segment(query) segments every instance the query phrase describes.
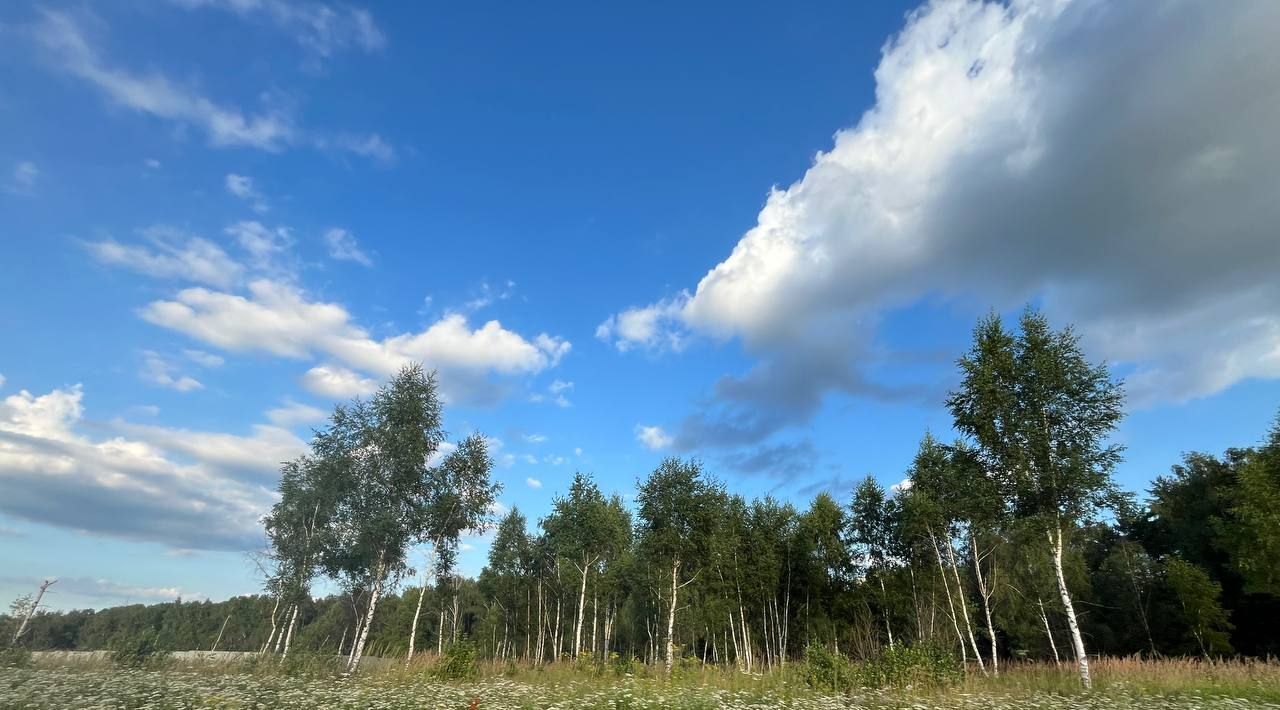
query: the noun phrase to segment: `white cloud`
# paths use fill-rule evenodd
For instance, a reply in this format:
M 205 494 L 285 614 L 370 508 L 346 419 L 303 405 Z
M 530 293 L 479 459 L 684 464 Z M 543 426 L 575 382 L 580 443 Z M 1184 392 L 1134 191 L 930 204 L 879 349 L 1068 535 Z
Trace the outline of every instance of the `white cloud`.
M 216 368 L 222 366 L 226 361 L 220 356 L 202 351 L 191 349 L 184 349 L 183 354 L 190 360 L 205 368 Z
M 583 453 L 583 449 L 579 447 L 574 449 L 574 452 L 575 456 L 582 457 Z
M 529 434 L 522 437 L 528 443 L 536 445 L 544 443 L 548 440 L 547 436 L 540 434 Z
M 488 281 L 482 281 L 476 295 L 463 304 L 462 311 L 473 313 L 489 306 L 496 302 L 509 300 L 515 293 L 516 282 L 509 280 L 499 289 L 490 285 Z
M 914 484 L 911 478 L 905 478 L 898 483 L 891 486 L 890 489 L 895 494 L 904 492 L 910 490 Z
M 147 350 L 143 352 L 143 365 L 139 375 L 144 381 L 181 392 L 188 392 L 204 388 L 203 384 L 190 376 L 184 375 L 177 371 L 177 366 L 154 351 Z
M 659 426 L 654 426 L 638 425 L 635 430 L 637 440 L 650 450 L 657 450 L 669 447 L 673 442 L 673 438 Z
M 525 463 L 531 465 L 536 465 L 538 462 L 537 458 L 531 454 L 526 453 L 518 457 Z
M 161 163 L 158 159 L 150 158 L 144 161 L 144 165 L 148 168 L 153 170 L 161 168 Z
M 57 68 L 90 84 L 115 104 L 138 113 L 184 125 L 196 126 L 206 133 L 209 143 L 216 147 L 249 147 L 276 153 L 296 145 L 347 152 L 383 162 L 394 160 L 394 149 L 377 134 L 361 136 L 343 133 L 334 136 L 300 129 L 287 111 L 269 106 L 259 113 L 247 113 L 238 108 L 219 103 L 173 81 L 157 71 L 140 74 L 116 67 L 103 60 L 90 42 L 79 22 L 67 13 L 44 9 L 31 34 Z M 365 27 L 367 36 L 374 37 L 377 31 L 366 13 L 359 11 L 354 15 L 357 26 Z M 328 32 L 317 27 L 318 37 Z
M 309 391 L 315 394 L 336 399 L 348 399 L 359 396 L 368 396 L 378 389 L 378 383 L 351 370 L 333 365 L 322 365 L 310 369 L 302 376 L 302 384 Z
M 6 191 L 20 195 L 27 195 L 31 194 L 40 175 L 40 170 L 34 162 L 28 161 L 20 161 L 14 166 L 9 183 L 6 187 Z
M 243 273 L 243 267 L 231 258 L 218 246 L 198 236 L 185 234 L 165 227 L 155 227 L 142 231 L 150 246 L 123 244 L 112 239 L 86 243 L 86 247 L 95 259 L 105 264 L 119 266 L 155 277 L 185 280 L 226 288 L 238 282 Z
M 538 489 L 542 488 L 542 482 L 538 479 L 531 477 L 527 477 L 525 480 L 526 485 L 531 488 Z
M 528 340 L 493 320 L 473 329 L 462 314 L 448 314 L 422 331 L 376 340 L 352 322 L 348 313 L 341 305 L 310 301 L 295 287 L 263 279 L 250 282 L 248 297 L 193 287 L 179 292 L 174 300 L 156 301 L 142 309 L 142 317 L 152 323 L 181 332 L 204 343 L 233 352 L 264 352 L 278 356 L 301 359 L 322 356 L 341 362 L 342 368 L 331 365 L 313 369 L 305 380 L 312 390 L 334 396 L 333 388 L 323 389 L 328 381 L 352 382 L 355 371 L 383 377 L 391 375 L 406 363 L 417 361 L 440 371 L 443 395 L 472 401 L 490 390 L 486 375 L 531 375 L 556 365 L 571 347 L 568 341 L 542 333 Z
M 183 549 L 250 549 L 262 544 L 259 518 L 271 504 L 277 464 L 302 452 L 305 443 L 276 427 L 258 426 L 250 437 L 145 426 L 116 421 L 109 425 L 120 435 L 94 440 L 76 431 L 83 415 L 83 392 L 79 385 L 36 396 L 24 390 L 0 401 L 0 485 L 6 492 L 0 499 L 0 513 L 25 520 L 133 540 L 146 540 Z
M 681 351 L 688 341 L 679 326 L 683 313 L 689 302 L 689 294 L 683 293 L 673 298 L 664 299 L 652 305 L 628 309 L 610 317 L 596 328 L 596 337 L 607 342 L 612 341 L 618 350 L 624 352 L 638 346 L 659 350 Z
M 234 238 L 239 245 L 248 253 L 251 265 L 260 272 L 284 277 L 292 277 L 293 267 L 279 263 L 294 243 L 289 228 L 283 227 L 269 228 L 257 221 L 249 220 L 238 222 L 226 228 L 225 232 Z
M 327 411 L 319 408 L 290 400 L 286 400 L 280 407 L 270 410 L 266 414 L 267 418 L 271 423 L 281 427 L 290 427 L 302 424 L 309 424 L 323 421 L 328 415 Z
M 234 196 L 249 203 L 254 211 L 262 213 L 269 211 L 269 205 L 265 197 L 255 186 L 253 178 L 232 173 L 228 173 L 225 178 L 225 186 L 227 191 Z
M 1129 387 L 1136 401 L 1169 401 L 1210 394 L 1251 377 L 1280 378 L 1280 250 L 1274 245 L 1280 205 L 1270 194 L 1280 161 L 1274 126 L 1280 124 L 1279 46 L 1269 30 L 1280 22 L 1280 5 L 1263 0 L 1214 6 L 1175 2 L 1152 14 L 1139 4 L 1022 0 L 1009 4 L 936 1 L 911 14 L 904 30 L 885 46 L 876 75 L 876 101 L 855 126 L 840 131 L 798 182 L 771 192 L 754 225 L 725 259 L 705 273 L 694 291 L 619 313 L 602 324 L 597 334 L 619 347 L 677 348 L 690 334 L 738 338 L 761 362 L 748 376 L 722 379 L 711 404 L 682 425 L 677 443 L 699 444 L 708 427 L 736 427 L 720 440 L 755 441 L 813 415 L 826 392 L 893 397 L 893 389 L 868 380 L 864 366 L 877 322 L 893 309 L 939 296 L 974 314 L 1037 300 L 1054 322 L 1077 322 L 1090 355 L 1137 366 Z
M 289 118 L 277 112 L 246 116 L 241 110 L 220 105 L 173 83 L 160 74 L 137 75 L 109 66 L 103 62 L 84 35 L 81 28 L 69 14 L 44 9 L 41 22 L 35 28 L 36 39 L 50 52 L 63 70 L 92 84 L 114 102 L 126 108 L 160 118 L 198 126 L 208 134 L 210 142 L 216 146 L 247 146 L 276 152 L 294 139 L 295 130 Z
M 246 19 L 260 17 L 287 33 L 301 46 L 323 58 L 331 56 L 335 52 L 352 48 L 370 52 L 380 51 L 387 45 L 387 39 L 369 12 L 361 8 L 331 5 L 326 3 L 300 2 L 285 0 L 172 0 L 176 4 L 190 9 L 211 8 L 231 12 Z
M 572 406 L 572 404 L 565 394 L 574 388 L 574 383 L 570 381 L 564 381 L 556 379 L 546 388 L 550 398 L 542 393 L 534 393 L 529 396 L 530 401 L 537 403 L 542 402 L 549 401 L 562 408 L 566 408 Z
M 6 379 L 3 374 L 0 374 L 0 387 L 3 387 L 6 382 Z
M 393 164 L 396 159 L 396 152 L 393 146 L 376 133 L 364 135 L 343 134 L 332 138 L 319 138 L 315 139 L 316 147 L 325 150 L 334 150 L 342 152 L 347 152 L 376 161 L 385 165 Z
M 372 266 L 372 260 L 360 247 L 353 234 L 343 228 L 331 228 L 325 232 L 324 238 L 329 250 L 330 257 L 336 260 L 351 261 L 367 267 Z

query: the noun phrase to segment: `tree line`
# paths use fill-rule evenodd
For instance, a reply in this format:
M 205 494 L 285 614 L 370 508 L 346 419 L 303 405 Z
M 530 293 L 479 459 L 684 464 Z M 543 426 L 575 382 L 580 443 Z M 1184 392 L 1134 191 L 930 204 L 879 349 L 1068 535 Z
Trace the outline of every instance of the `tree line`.
M 494 521 L 491 512 L 497 492 L 483 436 L 446 446 L 433 376 L 409 366 L 370 399 L 339 406 L 304 456 L 283 466 L 279 501 L 264 521 L 271 546 L 265 594 L 219 602 L 191 602 L 35 615 L 25 636 L 32 648 L 105 648 L 143 630 L 165 635 L 174 648 L 219 648 L 286 655 L 293 649 L 341 655 L 352 673 L 366 652 L 412 658 L 418 649 L 470 644 L 483 656 L 513 662 L 634 658 L 670 669 L 677 663 L 725 664 L 750 672 L 779 670 L 817 646 L 854 658 L 871 658 L 886 648 L 926 645 L 950 651 L 973 673 L 996 674 L 1011 660 L 1033 659 L 1075 664 L 1084 685 L 1090 683 L 1089 658 L 1098 654 L 1192 655 L 1277 654 L 1280 639 L 1280 419 L 1262 444 L 1215 455 L 1192 453 L 1153 483 L 1145 502 L 1118 489 L 1111 476 L 1123 453 L 1111 435 L 1122 418 L 1123 390 L 1104 365 L 1088 362 L 1072 329 L 1053 330 L 1043 315 L 1028 309 L 1012 329 L 994 314 L 978 322 L 971 348 L 959 361 L 960 383 L 946 400 L 959 439 L 944 442 L 925 432 L 903 485 L 887 490 L 869 476 L 843 501 L 821 492 L 803 510 L 771 497 L 749 500 L 731 492 L 698 461 L 669 458 L 638 482 L 634 503 L 603 492 L 590 475 L 580 473 L 535 526 L 516 508 Z M 457 575 L 454 563 L 462 534 L 494 528 L 488 563 L 476 580 Z M 342 592 L 314 600 L 310 585 L 325 576 Z

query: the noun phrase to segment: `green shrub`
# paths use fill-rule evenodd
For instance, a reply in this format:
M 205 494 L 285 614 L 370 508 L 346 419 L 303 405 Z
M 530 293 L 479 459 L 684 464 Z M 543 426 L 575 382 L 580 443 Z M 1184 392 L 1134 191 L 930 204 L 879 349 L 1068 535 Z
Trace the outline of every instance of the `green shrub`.
M 157 667 L 163 665 L 169 660 L 170 651 L 161 645 L 158 633 L 144 633 L 120 644 L 112 654 L 112 662 L 119 666 L 131 668 L 150 667 Z
M 611 652 L 608 659 L 610 668 L 615 676 L 622 676 L 634 674 L 637 661 L 630 656 L 624 656 L 615 652 Z
M 448 647 L 439 661 L 432 669 L 432 675 L 438 679 L 445 680 L 463 680 L 475 678 L 478 674 L 475 645 L 468 641 L 462 641 Z
M 806 647 L 801 670 L 802 677 L 810 686 L 820 690 L 840 692 L 848 688 L 853 680 L 853 673 L 847 658 L 820 645 L 811 645 Z
M 878 656 L 866 662 L 856 669 L 856 684 L 863 687 L 896 688 L 944 687 L 958 683 L 963 677 L 962 663 L 952 652 L 934 645 L 925 645 L 911 646 L 899 645 L 882 651 Z

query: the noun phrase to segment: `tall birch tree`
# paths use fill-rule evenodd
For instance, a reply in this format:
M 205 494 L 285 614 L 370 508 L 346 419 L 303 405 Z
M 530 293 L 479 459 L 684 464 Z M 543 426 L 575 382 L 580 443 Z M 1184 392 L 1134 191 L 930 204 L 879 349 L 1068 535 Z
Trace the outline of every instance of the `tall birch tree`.
M 1091 687 L 1088 657 L 1062 563 L 1066 535 L 1075 527 L 1116 502 L 1118 495 L 1110 475 L 1121 457 L 1121 447 L 1107 439 L 1122 418 L 1123 387 L 1112 379 L 1106 366 L 1091 364 L 1080 349 L 1079 339 L 1070 327 L 1054 332 L 1043 315 L 1028 308 L 1021 317 L 1017 334 L 1007 331 L 998 315 L 985 317 L 975 329 L 973 348 L 959 360 L 963 381 L 947 402 L 958 430 L 976 442 L 986 470 L 1003 478 L 1010 508 L 1016 517 L 1033 520 L 1046 532 L 1059 594 L 1065 612 L 1083 686 Z

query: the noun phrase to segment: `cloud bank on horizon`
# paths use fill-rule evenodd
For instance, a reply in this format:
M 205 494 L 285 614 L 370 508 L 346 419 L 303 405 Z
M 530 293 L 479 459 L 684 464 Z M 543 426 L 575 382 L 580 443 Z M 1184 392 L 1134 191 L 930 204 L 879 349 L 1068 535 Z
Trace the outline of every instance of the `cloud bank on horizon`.
M 1280 24 L 1280 5 L 1268 2 L 1142 4 L 1080 0 L 1019 0 L 1009 4 L 935 1 L 910 14 L 902 32 L 886 44 L 876 74 L 876 101 L 855 126 L 840 131 L 797 182 L 770 192 L 754 227 L 690 290 L 614 314 L 597 328 L 597 335 L 620 350 L 681 351 L 693 338 L 739 339 L 758 363 L 744 376 L 727 376 L 669 435 L 650 425 L 641 441 L 669 443 L 678 450 L 752 444 L 812 417 L 830 392 L 890 399 L 915 397 L 925 388 L 879 383 L 861 365 L 876 339 L 876 325 L 888 312 L 928 298 L 1003 309 L 1031 300 L 1056 320 L 1078 323 L 1089 350 L 1128 369 L 1128 391 L 1138 405 L 1213 395 L 1243 379 L 1280 377 L 1280 252 L 1274 234 L 1280 215 L 1272 178 L 1280 153 L 1280 52 L 1270 30 Z

